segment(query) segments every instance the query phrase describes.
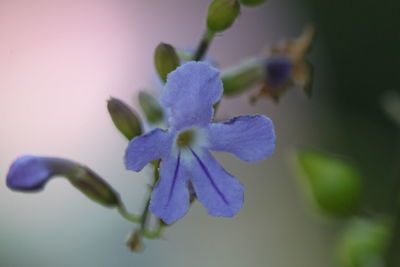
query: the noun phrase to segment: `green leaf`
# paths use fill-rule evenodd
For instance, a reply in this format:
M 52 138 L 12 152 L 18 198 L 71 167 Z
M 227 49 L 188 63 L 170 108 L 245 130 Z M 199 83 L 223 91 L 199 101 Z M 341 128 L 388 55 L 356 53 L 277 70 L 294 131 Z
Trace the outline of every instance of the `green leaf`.
M 297 153 L 298 166 L 303 179 L 301 180 L 308 192 L 311 200 L 321 211 L 328 215 L 338 217 L 342 217 L 354 215 L 359 209 L 361 198 L 361 178 L 358 170 L 348 161 L 338 157 L 325 153 L 308 150 L 302 150 Z

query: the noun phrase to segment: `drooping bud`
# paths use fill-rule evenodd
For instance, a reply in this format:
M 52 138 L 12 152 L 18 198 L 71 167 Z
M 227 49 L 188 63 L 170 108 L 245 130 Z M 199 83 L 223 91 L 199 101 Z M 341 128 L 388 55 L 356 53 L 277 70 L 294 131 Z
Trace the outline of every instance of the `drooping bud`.
M 114 124 L 121 133 L 129 140 L 133 139 L 133 138 L 142 134 L 142 126 L 140 121 L 138 117 L 134 111 L 126 104 L 120 100 L 115 98 L 111 98 L 108 100 L 107 107 L 110 115 Z
M 167 78 L 167 76 L 170 72 L 174 70 L 180 65 L 180 61 L 173 46 L 170 45 L 165 43 L 160 43 L 156 48 L 154 56 L 154 61 L 155 67 L 159 76 L 162 80 L 164 82 L 166 82 Z
M 340 235 L 337 244 L 337 256 L 340 266 L 347 267 L 383 266 L 385 266 L 384 261 L 386 250 L 387 249 L 391 234 L 387 223 L 381 221 L 361 219 L 357 219 L 352 221 L 344 230 Z
M 126 243 L 127 247 L 133 252 L 140 252 L 144 250 L 144 246 L 140 230 L 135 230 L 129 237 Z
M 87 167 L 66 159 L 50 157 L 43 157 L 28 155 L 20 157 L 16 160 L 12 164 L 7 175 L 7 186 L 13 190 L 27 192 L 33 192 L 42 190 L 47 182 L 53 177 L 58 176 L 62 176 L 66 178 L 79 190 L 91 199 L 105 206 L 119 206 L 119 197 L 112 187 L 105 182 L 100 176 Z
M 221 77 L 223 83 L 224 91 L 224 96 L 233 96 L 241 93 L 264 81 L 264 75 L 265 77 L 264 69 L 263 60 L 259 58 L 252 58 L 236 66 L 223 71 Z
M 146 118 L 150 123 L 155 124 L 160 123 L 163 119 L 163 110 L 161 106 L 157 100 L 151 95 L 147 93 L 144 91 L 140 91 L 138 96 L 139 102 L 140 105 Z
M 246 6 L 255 6 L 263 4 L 266 0 L 240 0 L 240 3 Z
M 297 160 L 299 169 L 301 176 L 301 183 L 308 194 L 311 201 L 316 207 L 326 215 L 337 217 L 351 216 L 358 211 L 361 200 L 361 178 L 358 170 L 349 162 L 343 159 L 324 153 L 307 150 L 302 150 L 297 153 Z
M 210 31 L 215 32 L 220 32 L 224 31 L 230 27 L 238 16 L 240 12 L 240 3 L 236 0 L 215 0 L 208 6 L 207 22 L 207 26 Z

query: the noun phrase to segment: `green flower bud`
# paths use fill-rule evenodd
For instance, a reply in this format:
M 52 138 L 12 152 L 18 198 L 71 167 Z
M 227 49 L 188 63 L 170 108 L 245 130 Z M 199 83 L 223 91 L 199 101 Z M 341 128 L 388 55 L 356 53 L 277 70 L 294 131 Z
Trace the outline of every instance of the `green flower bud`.
M 390 231 L 386 223 L 379 221 L 371 221 L 363 219 L 358 219 L 353 221 L 352 221 L 340 235 L 337 244 L 337 255 L 338 261 L 342 267 L 357 267 L 380 266 L 384 266 L 384 259 L 390 236 Z
M 149 94 L 144 91 L 140 91 L 139 94 L 138 99 L 139 97 L 139 103 L 146 117 L 149 122 L 155 124 L 161 122 L 163 119 L 163 110 L 159 103 L 153 96 Z
M 223 83 L 224 91 L 224 96 L 233 96 L 242 93 L 247 90 L 250 89 L 257 84 L 263 82 L 265 74 L 263 60 L 256 58 L 252 58 L 236 66 L 223 71 L 221 77 Z
M 167 76 L 170 72 L 174 70 L 180 65 L 180 61 L 173 46 L 164 43 L 160 43 L 156 48 L 154 56 L 154 60 L 155 66 L 160 78 L 165 82 L 166 82 L 167 78 Z
M 129 140 L 133 139 L 133 138 L 142 134 L 142 128 L 141 123 L 136 114 L 129 106 L 120 100 L 115 98 L 110 98 L 108 101 L 107 107 L 112 120 L 119 131 Z
M 93 200 L 105 206 L 117 206 L 120 204 L 118 195 L 103 179 L 90 169 L 83 166 L 81 166 L 72 173 L 67 176 L 68 179 L 71 183 L 74 186 L 88 197 Z
M 255 6 L 263 4 L 266 0 L 240 0 L 240 3 L 246 6 Z
M 240 3 L 236 0 L 215 0 L 208 6 L 207 22 L 207 26 L 210 31 L 215 32 L 220 32 L 225 30 L 229 28 L 233 24 L 235 20 L 238 16 L 240 12 Z
M 297 154 L 298 164 L 304 179 L 300 180 L 306 188 L 312 202 L 323 212 L 327 215 L 338 217 L 349 216 L 353 215 L 359 208 L 361 200 L 361 179 L 358 170 L 351 164 L 347 161 L 322 152 L 306 151 L 301 150 Z

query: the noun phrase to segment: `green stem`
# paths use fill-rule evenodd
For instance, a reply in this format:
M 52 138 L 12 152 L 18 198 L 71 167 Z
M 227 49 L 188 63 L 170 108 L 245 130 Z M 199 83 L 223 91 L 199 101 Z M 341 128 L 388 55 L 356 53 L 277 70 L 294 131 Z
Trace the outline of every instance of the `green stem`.
M 121 216 L 130 221 L 133 222 L 137 223 L 140 222 L 141 218 L 141 217 L 138 216 L 130 213 L 128 212 L 123 204 L 120 204 L 117 208 Z
M 152 231 L 145 229 L 141 231 L 143 236 L 149 239 L 155 239 L 160 237 L 162 232 L 163 228 L 165 225 L 160 219 L 159 222 L 159 223 L 156 229 L 157 230 Z
M 149 213 L 149 208 L 151 196 L 150 195 L 152 194 L 149 194 L 149 196 L 146 202 L 146 204 L 144 210 L 140 219 L 140 228 L 142 232 L 145 231 L 148 217 Z
M 158 225 L 156 230 L 152 231 L 150 231 L 147 227 L 147 223 L 149 215 L 149 207 L 151 198 L 151 194 L 150 192 L 144 209 L 144 210 L 140 219 L 140 227 L 142 235 L 147 238 L 151 239 L 158 238 L 161 234 L 164 224 L 159 218 L 159 220 Z M 159 179 L 159 170 L 160 160 L 159 160 L 155 162 L 154 167 L 154 179 L 153 183 L 151 187 L 151 191 L 155 187 Z
M 214 32 L 207 30 L 206 31 L 204 34 L 202 39 L 199 44 L 193 57 L 193 60 L 196 61 L 201 61 L 205 55 L 209 47 L 209 46 L 215 35 L 215 32 Z

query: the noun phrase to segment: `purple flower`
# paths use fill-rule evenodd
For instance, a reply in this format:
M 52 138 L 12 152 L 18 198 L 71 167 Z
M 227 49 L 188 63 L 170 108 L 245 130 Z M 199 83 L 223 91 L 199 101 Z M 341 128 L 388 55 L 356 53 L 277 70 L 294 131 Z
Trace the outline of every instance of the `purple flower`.
M 238 180 L 224 170 L 215 159 L 209 150 L 230 152 L 242 160 L 252 162 L 264 159 L 274 151 L 275 136 L 271 120 L 261 115 L 249 115 L 236 117 L 222 123 L 211 123 L 213 116 L 213 105 L 222 97 L 223 89 L 219 71 L 205 63 L 199 62 L 190 62 L 183 65 L 168 75 L 167 82 L 159 100 L 169 115 L 169 129 L 165 131 L 158 128 L 144 135 L 135 138 L 129 143 L 125 156 L 125 165 L 128 170 L 139 171 L 152 160 L 161 159 L 160 170 L 160 179 L 153 191 L 150 206 L 151 211 L 167 223 L 172 223 L 186 214 L 189 208 L 189 184 L 193 185 L 197 199 L 204 205 L 210 215 L 229 217 L 234 216 L 242 206 L 244 187 Z

